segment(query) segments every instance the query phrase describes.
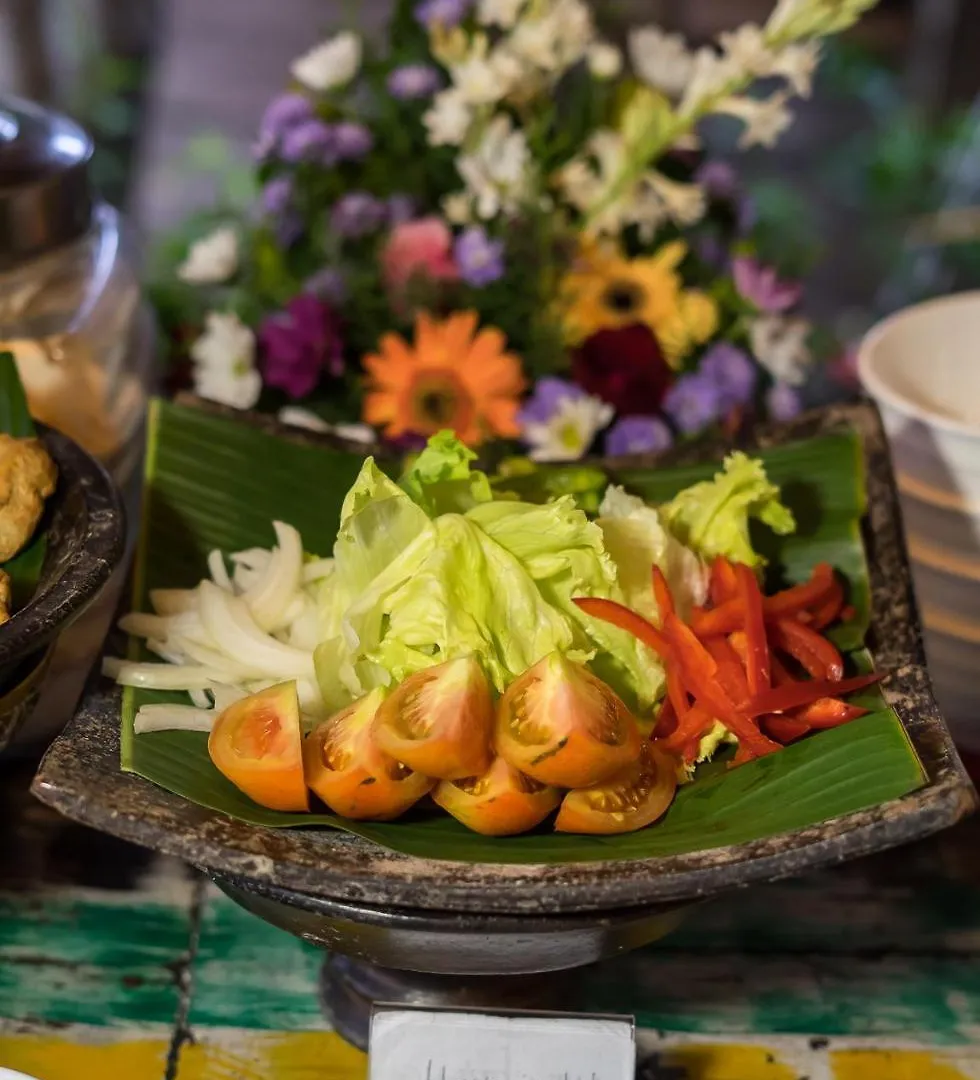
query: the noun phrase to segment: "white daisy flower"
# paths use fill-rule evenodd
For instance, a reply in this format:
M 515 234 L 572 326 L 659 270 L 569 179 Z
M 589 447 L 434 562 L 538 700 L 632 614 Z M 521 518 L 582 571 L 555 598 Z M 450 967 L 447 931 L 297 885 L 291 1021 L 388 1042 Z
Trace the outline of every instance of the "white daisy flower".
M 256 341 L 254 333 L 232 313 L 211 312 L 206 316 L 204 333 L 197 338 L 189 352 L 194 363 L 193 382 L 196 393 L 202 397 L 240 409 L 250 409 L 255 405 L 261 392 L 262 380 L 255 364 Z
M 597 433 L 610 423 L 614 414 L 612 406 L 593 396 L 584 395 L 563 397 L 547 421 L 525 423 L 521 436 L 529 446 L 529 458 L 539 461 L 573 461 L 582 457 L 594 440 Z
M 192 284 L 216 284 L 229 280 L 237 270 L 239 262 L 239 249 L 238 234 L 233 227 L 220 227 L 191 245 L 186 258 L 176 271 L 179 279 Z
M 360 37 L 351 31 L 343 31 L 315 47 L 292 63 L 290 71 L 294 78 L 309 89 L 322 92 L 348 83 L 357 73 L 360 68 L 362 56 L 362 45 Z

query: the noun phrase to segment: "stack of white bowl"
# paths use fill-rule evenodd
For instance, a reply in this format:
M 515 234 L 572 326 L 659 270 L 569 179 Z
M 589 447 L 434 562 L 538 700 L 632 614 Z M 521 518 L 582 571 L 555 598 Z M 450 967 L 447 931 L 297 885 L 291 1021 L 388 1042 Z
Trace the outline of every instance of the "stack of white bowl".
M 980 290 L 929 301 L 898 312 L 875 326 L 862 342 L 858 364 L 863 387 L 877 401 L 889 439 L 922 621 L 924 625 L 929 667 L 938 701 L 958 743 L 980 752 Z

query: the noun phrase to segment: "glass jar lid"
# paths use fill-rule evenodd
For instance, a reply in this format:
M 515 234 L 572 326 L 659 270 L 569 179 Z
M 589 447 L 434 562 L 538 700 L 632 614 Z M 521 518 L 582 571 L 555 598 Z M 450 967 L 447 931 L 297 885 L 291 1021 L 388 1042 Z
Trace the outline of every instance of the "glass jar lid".
M 75 240 L 89 229 L 92 216 L 93 200 L 89 176 L 89 164 L 93 151 L 93 141 L 82 128 L 66 117 L 25 101 L 0 95 L 0 269 L 5 269 Z

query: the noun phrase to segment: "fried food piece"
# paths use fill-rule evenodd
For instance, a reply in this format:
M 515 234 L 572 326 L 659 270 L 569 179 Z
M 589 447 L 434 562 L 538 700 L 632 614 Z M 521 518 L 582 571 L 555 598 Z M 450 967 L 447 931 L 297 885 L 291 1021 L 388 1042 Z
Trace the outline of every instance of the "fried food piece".
M 56 466 L 40 441 L 35 438 L 19 439 L 0 433 L 0 563 L 6 562 L 20 551 L 31 538 L 43 512 L 44 500 L 54 492 L 57 478 Z
M 11 579 L 7 573 L 0 569 L 0 626 L 9 620 L 11 613 L 12 596 L 11 591 Z

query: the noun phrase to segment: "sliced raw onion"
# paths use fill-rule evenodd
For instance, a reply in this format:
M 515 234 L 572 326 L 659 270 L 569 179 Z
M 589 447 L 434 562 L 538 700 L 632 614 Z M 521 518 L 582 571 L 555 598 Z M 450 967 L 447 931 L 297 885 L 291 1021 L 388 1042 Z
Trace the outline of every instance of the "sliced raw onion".
M 165 640 L 168 634 L 171 623 L 169 618 L 163 616 L 137 612 L 133 612 L 122 617 L 117 625 L 126 633 L 141 638 L 153 638 L 159 640 Z
M 171 730 L 210 732 L 219 712 L 215 710 L 167 703 L 169 704 L 152 704 L 141 706 L 134 719 L 134 732 L 138 735 L 149 732 Z
M 212 670 L 197 665 L 179 665 L 133 662 L 108 657 L 103 660 L 103 672 L 107 677 L 112 678 L 119 684 L 147 689 L 177 690 L 206 689 L 220 680 Z
M 278 521 L 273 523 L 278 543 L 261 577 L 243 596 L 254 620 L 261 629 L 270 632 L 282 628 L 287 621 L 285 615 L 302 584 L 303 558 L 302 541 L 297 529 Z
M 211 699 L 205 691 L 193 689 L 187 692 L 193 704 L 197 709 L 208 710 L 212 707 Z
M 310 654 L 278 642 L 257 625 L 243 599 L 228 594 L 206 580 L 200 584 L 200 608 L 202 621 L 205 628 L 226 655 L 235 657 L 237 663 L 258 669 L 278 678 L 313 677 L 313 660 Z
M 334 571 L 335 563 L 332 558 L 318 558 L 304 564 L 302 574 L 303 582 L 308 584 L 320 580 L 329 576 Z
M 197 605 L 197 590 L 179 589 L 156 589 L 150 591 L 149 598 L 156 613 L 162 616 L 175 615 L 195 609 Z
M 220 684 L 216 684 L 211 690 L 214 701 L 214 708 L 217 713 L 222 712 L 236 702 L 248 696 L 247 691 L 235 686 Z
M 227 592 L 233 592 L 233 587 L 228 572 L 223 555 L 219 550 L 214 550 L 209 553 L 208 560 L 208 567 L 213 581 L 215 585 Z

